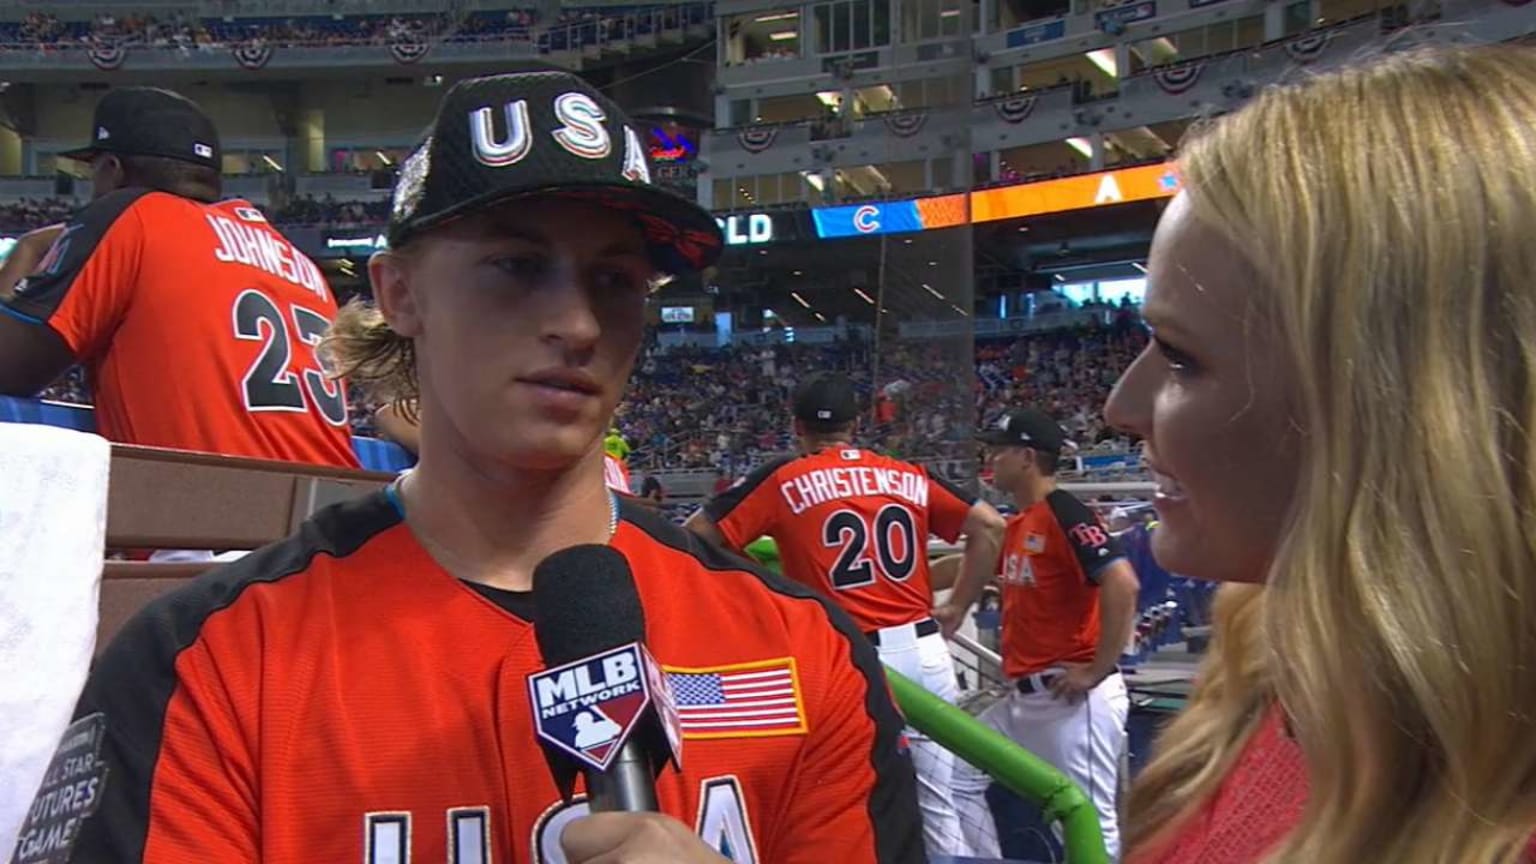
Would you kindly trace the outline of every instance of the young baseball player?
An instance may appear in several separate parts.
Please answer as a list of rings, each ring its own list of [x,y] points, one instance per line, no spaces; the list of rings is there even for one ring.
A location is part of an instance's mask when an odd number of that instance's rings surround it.
[[[952,660],[939,622],[934,619],[927,546],[930,533],[952,542],[965,535],[964,566],[975,580],[986,580],[996,559],[1004,521],[990,505],[919,467],[853,445],[859,401],[850,380],[839,374],[819,374],[805,380],[793,397],[794,427],[800,454],[767,462],[739,484],[718,495],[689,519],[686,526],[705,537],[739,551],[765,534],[775,539],[785,575],[836,601],[878,649],[882,662],[952,703],[958,690]],[[930,855],[970,855],[957,818],[952,790],[953,754],[910,728],[927,849]]]
[[[1116,666],[1133,624],[1139,582],[1118,544],[1086,506],[1056,485],[1055,476],[1065,438],[1060,426],[1038,410],[1024,409],[1008,412],[997,426],[976,435],[989,448],[995,486],[1012,494],[1020,512],[1008,520],[1001,558],[1003,672],[1014,684],[1007,696],[982,713],[980,720],[1065,772],[1095,803],[1110,857],[1119,859],[1117,795],[1129,704],[1126,686]],[[999,857],[997,833],[985,796],[990,779],[964,762],[957,766],[955,792],[964,829],[977,857]],[[948,607],[936,614],[958,621],[989,582],[970,571],[961,576]]]
[[[132,87],[112,90],[96,105],[91,143],[63,155],[92,165],[94,200],[57,233],[49,249],[0,305],[0,393],[29,397],[77,362],[86,366],[94,398],[96,431],[115,442],[354,468],[344,384],[327,376],[314,351],[337,312],[336,301],[320,269],[277,232],[254,206],[240,199],[222,200],[218,130],[198,106],[178,94],[155,88]]]
[[[82,827],[74,860],[130,862],[695,862],[919,862],[922,858],[914,778],[875,652],[843,613],[811,592],[717,551],[645,509],[621,503],[604,487],[602,442],[642,341],[648,289],[658,274],[703,270],[719,256],[723,240],[709,212],[654,185],[638,128],[604,95],[570,72],[543,68],[459,82],[445,96],[429,134],[402,165],[388,230],[389,247],[368,265],[378,306],[343,309],[330,342],[339,368],[394,399],[420,399],[420,464],[387,492],[320,511],[295,535],[151,604],[103,653],[78,708],[106,723],[99,810]],[[628,559],[642,604],[649,648],[674,679],[682,731],[681,771],[667,766],[656,781],[661,814],[606,813],[588,820],[586,800],[563,801],[535,734],[527,677],[539,669],[531,573],[551,552],[592,543],[610,545]]]

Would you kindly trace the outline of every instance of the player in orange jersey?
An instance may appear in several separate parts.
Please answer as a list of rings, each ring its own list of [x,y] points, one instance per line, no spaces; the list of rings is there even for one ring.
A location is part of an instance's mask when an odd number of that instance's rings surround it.
[[[96,811],[81,826],[74,861],[302,864],[667,861],[682,864],[915,864],[923,859],[913,774],[876,654],[842,612],[809,591],[725,554],[605,488],[601,443],[643,340],[646,298],[658,273],[697,273],[715,262],[724,242],[711,214],[653,183],[638,129],[604,94],[566,70],[544,69],[460,81],[445,94],[428,136],[404,162],[392,204],[388,248],[368,264],[377,305],[344,308],[329,342],[338,367],[383,399],[420,399],[420,464],[385,491],[320,511],[293,536],[155,601],[99,657],[77,711],[106,725]],[[643,608],[647,646],[673,680],[682,724],[681,768],[667,766],[655,781],[661,814],[587,814],[585,796],[564,802],[536,737],[527,677],[541,670],[531,574],[548,555],[577,545],[605,543],[627,558]]]
[[[1066,438],[1058,424],[1034,408],[1009,411],[994,428],[979,432],[977,438],[988,447],[995,485],[1013,496],[1021,512],[1010,518],[1001,556],[1003,671],[1014,684],[1008,695],[977,718],[1059,769],[1089,796],[1097,810],[1108,853],[1116,861],[1120,853],[1117,800],[1129,705],[1126,686],[1117,665],[1134,623],[1139,582],[1118,541],[1083,503],[1057,486],[1055,477]],[[990,779],[964,762],[956,771],[956,795],[967,836],[978,857],[999,857],[997,831],[985,795]],[[962,577],[952,595],[952,615],[964,614],[990,580]]]
[[[343,384],[330,379],[314,352],[338,307],[319,268],[281,236],[252,204],[238,199],[222,201],[218,131],[197,105],[172,92],[147,87],[111,90],[96,107],[91,144],[66,155],[92,164],[95,199],[62,229],[41,262],[0,309],[0,393],[31,396],[76,362],[85,364],[94,398],[97,432],[115,442],[355,468]]]
[[[989,504],[919,467],[853,445],[858,398],[850,381],[841,374],[818,374],[803,382],[793,398],[794,428],[801,454],[770,461],[715,498],[688,520],[687,527],[713,541],[739,551],[764,534],[775,538],[784,574],[838,602],[878,648],[882,662],[953,703],[957,694],[956,677],[947,644],[941,626],[931,614],[933,603],[927,548],[930,533],[952,542],[966,536],[965,571],[984,581],[996,560],[1004,522]],[[925,844],[930,855],[970,855],[956,813],[951,786],[954,756],[915,730],[909,730],[919,782],[919,800],[923,811]]]

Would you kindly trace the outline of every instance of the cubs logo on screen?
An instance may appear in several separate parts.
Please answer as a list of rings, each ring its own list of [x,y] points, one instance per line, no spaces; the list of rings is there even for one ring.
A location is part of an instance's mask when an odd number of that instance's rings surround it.
[[[650,676],[647,671],[650,656],[639,643],[632,643],[530,676],[528,680],[531,701],[534,707],[536,730],[540,738],[584,764],[600,771],[605,770],[652,703]]]

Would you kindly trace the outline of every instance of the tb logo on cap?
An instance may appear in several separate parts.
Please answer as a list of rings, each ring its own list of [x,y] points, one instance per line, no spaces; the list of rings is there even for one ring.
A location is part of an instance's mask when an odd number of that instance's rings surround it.
[[[494,127],[495,113],[491,106],[478,108],[468,115],[470,141],[474,158],[483,165],[494,168],[511,167],[526,158],[534,146],[534,133],[527,100],[521,99],[502,105],[506,129],[505,137],[498,137]],[[561,125],[549,133],[566,152],[581,158],[594,160],[606,158],[612,151],[611,136],[604,122],[607,118],[605,111],[587,94],[571,90],[553,99],[553,114]],[[652,183],[651,177],[637,133],[627,125],[623,127],[624,140],[623,177],[634,182]]]

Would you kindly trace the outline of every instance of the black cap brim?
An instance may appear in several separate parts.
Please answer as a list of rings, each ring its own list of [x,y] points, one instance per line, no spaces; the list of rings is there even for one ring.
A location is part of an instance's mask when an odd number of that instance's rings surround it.
[[[393,249],[420,234],[473,214],[510,203],[552,198],[590,202],[632,213],[636,216],[657,265],[662,271],[673,274],[700,271],[715,264],[724,248],[723,236],[713,216],[693,202],[660,188],[602,183],[587,185],[565,183],[553,186],[501,191],[469,199],[449,210],[397,226],[387,239]]]

